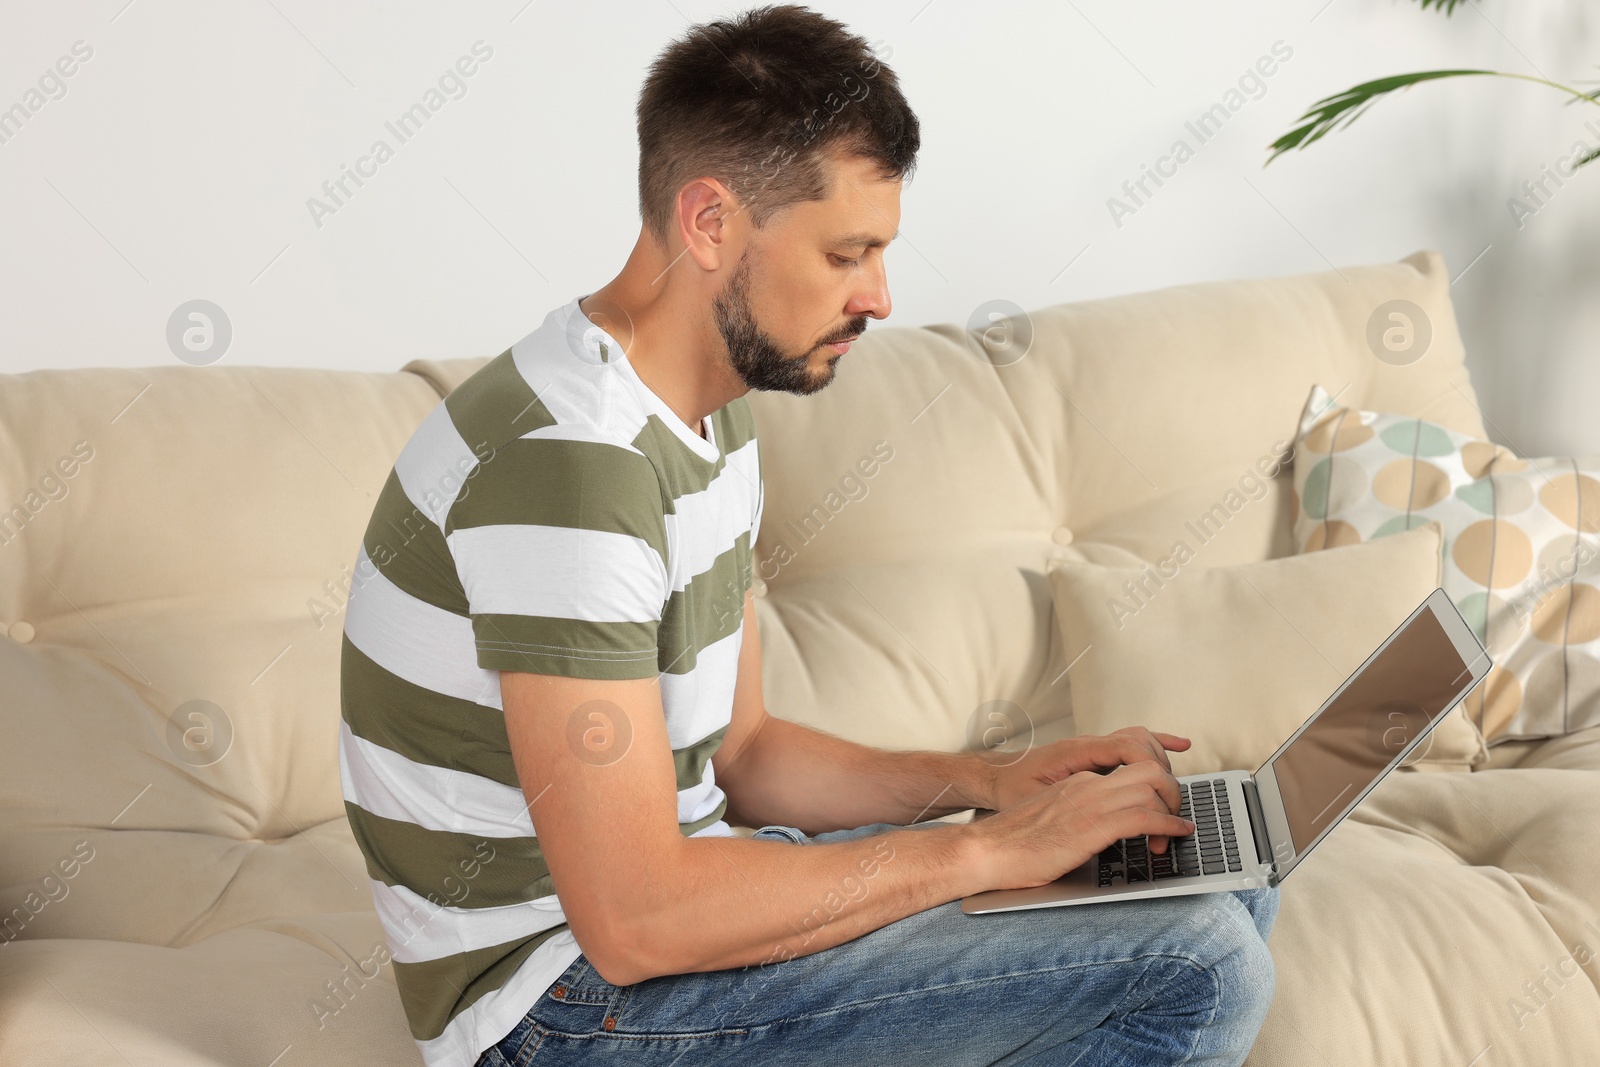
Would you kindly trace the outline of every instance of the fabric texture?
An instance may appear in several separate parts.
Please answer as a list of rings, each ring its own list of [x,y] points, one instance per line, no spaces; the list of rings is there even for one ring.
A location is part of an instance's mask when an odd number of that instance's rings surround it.
[[[685,835],[729,835],[711,761],[730,721],[761,481],[753,423],[741,397],[708,417],[702,439],[638,379],[621,346],[582,313],[577,297],[549,315],[540,328],[488,363],[434,408],[402,449],[378,499],[357,557],[344,631],[340,763],[347,815],[367,865],[411,1031],[429,1067],[463,1067],[504,1034],[579,952],[565,920],[511,756],[502,707],[500,670],[596,679],[661,678],[661,696],[677,774],[679,821]],[[619,728],[603,709],[580,709],[569,733],[577,747]],[[579,757],[605,759],[604,745]]]
[[[1299,421],[1294,478],[1294,538],[1300,553],[1373,539],[1423,522],[1438,521],[1445,537],[1441,583],[1495,662],[1483,684],[1463,703],[1490,746],[1514,739],[1556,737],[1600,722],[1600,458],[1523,458],[1502,445],[1419,418],[1336,404],[1320,383],[1313,385]]]
[[[1062,636],[1069,655],[1077,726],[1083,734],[1105,734],[1126,726],[1142,725],[1190,737],[1190,749],[1168,753],[1175,775],[1258,768],[1439,584],[1441,534],[1437,524],[1425,524],[1408,531],[1332,551],[1219,568],[1146,566],[1143,570],[1060,561],[1049,569]],[[1458,703],[1401,765],[1464,770],[1486,757],[1483,743]]]
[[[1279,889],[1266,888],[969,916],[956,900],[914,914],[838,946],[753,967],[665,976],[621,988],[606,981],[580,956],[499,1045],[485,1052],[478,1067],[624,1064],[654,1067],[811,1067],[818,1064],[897,1063],[982,1065],[1130,1064],[1240,1065],[1271,1001],[1275,978],[1267,941],[1279,909]],[[833,895],[841,910],[872,891],[874,876],[898,861],[892,832],[938,825],[878,823],[811,836],[791,826],[763,826],[752,835],[787,847],[874,839],[874,845]]]

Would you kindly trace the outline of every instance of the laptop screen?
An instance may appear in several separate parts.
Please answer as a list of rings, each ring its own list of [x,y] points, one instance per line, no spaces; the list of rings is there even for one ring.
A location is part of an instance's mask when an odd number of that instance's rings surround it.
[[[1471,686],[1474,678],[1432,609],[1418,612],[1289,744],[1269,762],[1274,772],[1296,852],[1301,853],[1345,813],[1427,725],[1444,714],[1460,693]]]

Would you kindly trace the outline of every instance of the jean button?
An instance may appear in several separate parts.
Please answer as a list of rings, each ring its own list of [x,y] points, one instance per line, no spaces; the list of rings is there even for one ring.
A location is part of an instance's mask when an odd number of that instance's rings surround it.
[[[565,986],[557,985],[551,991],[552,996],[558,999],[564,998],[566,994]]]
[[[603,1022],[603,1026],[605,1030],[610,1031],[614,1030],[616,1026],[616,1018],[608,1015]]]

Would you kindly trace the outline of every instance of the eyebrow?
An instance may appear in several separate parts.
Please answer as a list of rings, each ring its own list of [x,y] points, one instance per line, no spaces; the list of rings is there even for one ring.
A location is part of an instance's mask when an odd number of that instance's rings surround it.
[[[834,243],[838,245],[849,246],[860,246],[864,248],[874,248],[886,246],[887,242],[870,233],[864,232],[854,232],[837,237]],[[898,230],[890,239],[891,241],[898,236]]]

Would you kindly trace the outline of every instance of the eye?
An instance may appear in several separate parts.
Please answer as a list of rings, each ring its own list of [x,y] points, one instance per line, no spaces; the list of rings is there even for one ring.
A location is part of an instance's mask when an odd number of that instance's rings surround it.
[[[851,259],[833,254],[829,254],[831,259],[838,261],[842,265],[846,267],[855,267],[860,263],[859,259]]]

